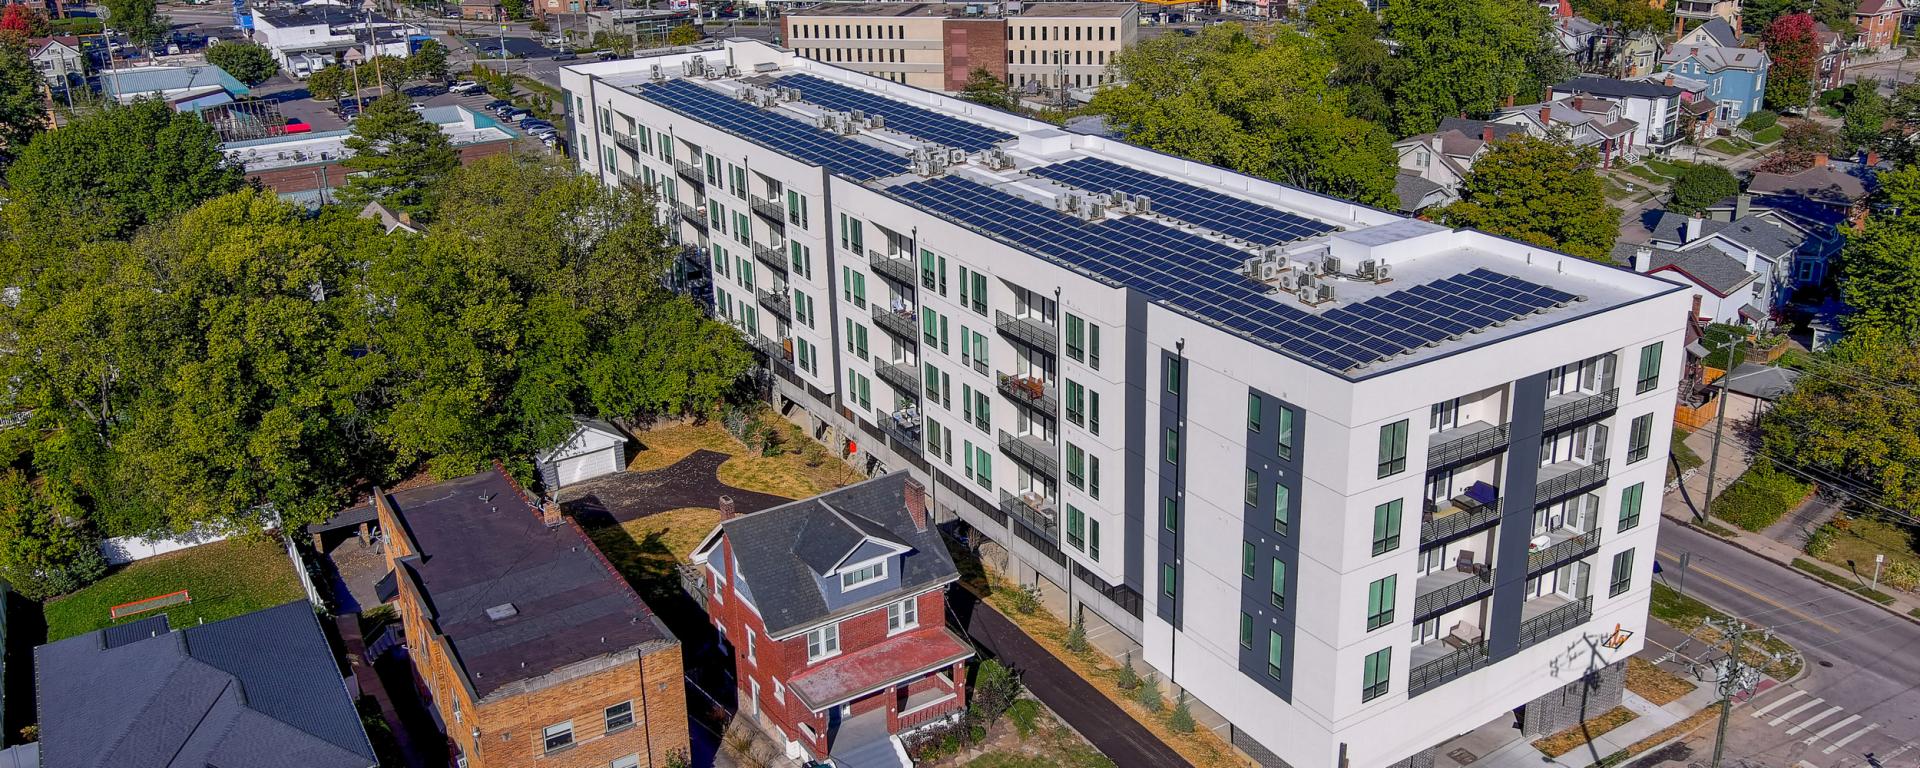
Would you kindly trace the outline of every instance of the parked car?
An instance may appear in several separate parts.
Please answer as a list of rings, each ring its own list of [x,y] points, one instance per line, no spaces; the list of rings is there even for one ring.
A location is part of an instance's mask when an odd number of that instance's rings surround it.
[[[536,138],[543,138],[557,134],[557,130],[552,126],[548,125],[525,129],[527,134]]]
[[[500,113],[502,118],[516,123],[530,116],[531,112],[518,108],[513,108]]]
[[[524,131],[529,132],[542,129],[553,129],[556,127],[546,121],[533,118],[528,118],[520,121],[520,126]]]
[[[484,87],[479,82],[465,80],[455,82],[449,86],[449,92],[460,94],[465,94],[483,91]]]
[[[297,118],[288,118],[283,126],[281,134],[292,134],[307,133],[312,131],[312,126]]]
[[[496,99],[482,106],[481,109],[488,112],[496,114],[513,106],[510,101],[500,99]]]
[[[554,61],[571,61],[576,60],[579,58],[577,54],[570,52],[561,52],[561,53],[554,55],[551,60]]]

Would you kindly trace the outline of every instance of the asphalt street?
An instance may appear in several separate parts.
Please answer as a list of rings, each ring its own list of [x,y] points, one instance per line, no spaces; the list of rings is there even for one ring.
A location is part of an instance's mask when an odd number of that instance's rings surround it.
[[[1805,654],[1807,671],[1800,679],[1765,691],[1734,713],[1729,733],[1726,765],[1778,768],[1832,768],[1869,765],[1868,754],[1888,768],[1920,766],[1920,626],[1801,574],[1737,548],[1706,533],[1663,520],[1658,557],[1664,581],[1691,596],[1776,633]],[[1692,553],[1682,584],[1678,558],[1683,551]]]

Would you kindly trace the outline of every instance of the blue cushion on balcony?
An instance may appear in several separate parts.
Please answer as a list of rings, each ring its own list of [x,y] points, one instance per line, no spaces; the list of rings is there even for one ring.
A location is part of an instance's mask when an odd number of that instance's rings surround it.
[[[1490,484],[1480,481],[1474,483],[1466,489],[1465,495],[1476,502],[1485,505],[1492,505],[1498,499],[1498,489]]]

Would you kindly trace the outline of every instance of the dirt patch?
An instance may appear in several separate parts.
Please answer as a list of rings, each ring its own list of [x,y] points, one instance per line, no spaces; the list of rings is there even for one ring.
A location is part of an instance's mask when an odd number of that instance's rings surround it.
[[[1694,684],[1636,656],[1629,659],[1626,682],[1627,689],[1657,706],[1664,706],[1685,696],[1694,690]]]
[[[1042,706],[1030,732],[1023,733],[1012,716],[1004,717],[987,731],[987,739],[969,748],[960,748],[955,742],[943,756],[916,763],[924,768],[1054,768],[1113,768],[1113,761],[1098,752],[1087,741],[1065,726],[1049,711]]]
[[[865,479],[794,425],[763,408],[749,416],[746,430],[756,443],[752,447],[733,436],[717,422],[669,424],[635,433],[641,448],[629,463],[628,471],[647,471],[668,467],[702,449],[727,455],[716,474],[725,484],[745,490],[796,499],[805,498]]]
[[[1623,707],[1616,707],[1595,717],[1548,737],[1534,741],[1533,745],[1548,757],[1558,757],[1587,744],[1594,739],[1635,719],[1637,714]]]
[[[762,493],[732,486],[719,479],[717,472],[730,459],[726,454],[700,448],[668,467],[642,472],[623,472],[606,475],[566,487],[560,493],[563,508],[589,526],[602,526],[633,521],[671,510],[695,507],[718,508],[722,496],[731,497],[736,512],[746,514],[790,502],[791,497]]]

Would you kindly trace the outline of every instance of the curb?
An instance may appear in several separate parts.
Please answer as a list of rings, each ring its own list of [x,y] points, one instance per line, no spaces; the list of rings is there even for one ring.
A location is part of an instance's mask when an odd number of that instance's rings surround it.
[[[1790,562],[1784,562],[1769,554],[1746,544],[1738,539],[1728,539],[1701,528],[1695,527],[1683,520],[1676,521],[1704,534],[1768,561],[1786,570],[1799,577],[1813,582],[1825,588],[1872,606],[1915,625],[1920,627],[1920,619],[1891,607],[1873,600],[1852,590],[1842,589],[1793,567]]]

